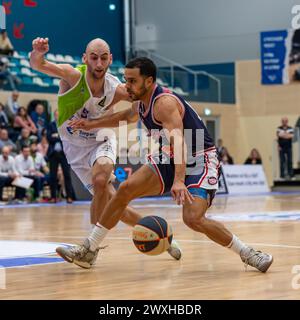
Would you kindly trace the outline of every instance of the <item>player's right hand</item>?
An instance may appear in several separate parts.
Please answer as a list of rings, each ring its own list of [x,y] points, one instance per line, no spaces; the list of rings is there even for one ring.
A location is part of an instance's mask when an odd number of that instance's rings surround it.
[[[195,199],[191,193],[189,191],[183,182],[179,180],[176,181],[175,180],[170,191],[174,201],[176,201],[177,205],[184,205],[186,200],[191,204]]]
[[[49,50],[49,42],[48,44],[49,39],[47,38],[43,38],[37,37],[39,38],[34,39],[32,43],[33,50],[39,53],[44,54],[48,52]]]
[[[93,122],[95,121],[83,119],[73,119],[68,122],[68,125],[73,129],[81,129],[87,131],[93,129],[95,127]]]

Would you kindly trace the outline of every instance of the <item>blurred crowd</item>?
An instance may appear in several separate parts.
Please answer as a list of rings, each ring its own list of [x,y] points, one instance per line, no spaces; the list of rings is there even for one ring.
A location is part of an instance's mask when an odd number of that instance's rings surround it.
[[[55,119],[51,119],[51,113],[44,101],[34,100],[26,107],[19,104],[19,92],[13,91],[11,95],[3,105],[0,101],[0,201],[6,201],[18,203],[31,202],[56,202],[63,198],[70,204],[74,198],[74,193],[71,182],[70,168],[64,155],[61,142],[58,135]],[[15,184],[17,178],[22,177],[28,178],[33,181],[31,186],[28,190]]]

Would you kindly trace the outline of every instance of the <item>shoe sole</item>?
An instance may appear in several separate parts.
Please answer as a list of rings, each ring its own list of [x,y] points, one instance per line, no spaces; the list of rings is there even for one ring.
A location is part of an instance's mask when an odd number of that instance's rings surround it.
[[[82,268],[86,269],[90,269],[91,267],[92,266],[88,263],[84,262],[80,262],[80,261],[69,258],[69,257],[59,250],[59,248],[57,248],[56,251],[57,254],[67,262],[69,263],[73,263]]]
[[[73,259],[72,259],[67,256],[62,252],[58,249],[60,248],[56,248],[56,253],[67,262],[72,263],[73,263]]]
[[[180,260],[182,256],[181,252],[178,256],[175,256],[169,253],[172,258],[178,261],[179,260]]]
[[[167,249],[168,254],[174,259],[176,260],[180,260],[182,256],[181,250],[177,249],[175,249],[179,251],[179,254],[177,255],[172,255]]]
[[[86,262],[81,262],[77,260],[74,260],[73,263],[80,267],[84,269],[89,269],[93,266],[92,265]]]

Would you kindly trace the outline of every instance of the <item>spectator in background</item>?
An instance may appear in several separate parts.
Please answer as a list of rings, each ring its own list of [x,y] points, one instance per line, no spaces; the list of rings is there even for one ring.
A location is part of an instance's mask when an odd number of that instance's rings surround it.
[[[10,148],[6,146],[4,146],[1,150],[2,154],[0,156],[0,201],[4,200],[3,199],[2,197],[3,187],[8,186],[10,186],[12,182],[15,178],[19,176],[17,171],[15,167],[15,162],[14,158],[10,155]],[[16,198],[20,200],[20,194],[18,194],[18,187],[16,190]]]
[[[245,160],[244,164],[262,164],[262,160],[260,155],[257,149],[253,148],[250,153],[249,157]]]
[[[14,49],[14,48],[7,34],[7,32],[6,30],[2,30],[0,34],[0,54],[5,55],[13,55]]]
[[[22,82],[21,81],[17,76],[16,76],[11,73],[9,69],[9,60],[5,57],[0,57],[0,87],[3,88],[7,81],[9,83],[11,91],[12,90],[16,90],[16,85]]]
[[[24,128],[30,131],[31,134],[37,134],[37,129],[31,118],[27,113],[27,111],[24,107],[20,107],[17,112],[17,114],[14,120],[14,125],[13,123],[14,130],[19,131],[21,131],[23,127]]]
[[[284,116],[281,120],[281,125],[277,129],[278,146],[280,161],[280,178],[283,179],[286,177],[285,172],[286,168],[287,170],[288,178],[293,178],[292,155],[292,142],[294,134],[294,130],[292,127],[288,126],[288,118]]]
[[[233,165],[234,163],[233,159],[229,153],[226,147],[223,147],[222,151],[219,156],[220,158],[221,163],[225,165]]]
[[[47,123],[47,117],[46,113],[44,109],[44,105],[40,104],[37,104],[34,111],[30,114],[31,118],[35,125],[37,129],[38,133],[38,137],[41,138],[42,130],[46,128],[48,124]]]
[[[140,151],[140,159],[141,163],[145,164],[146,162],[147,164],[147,158],[150,153],[151,155],[150,148],[146,147],[144,149],[143,147]]]
[[[4,109],[5,109],[4,105],[0,102],[0,127],[1,129],[6,128],[8,128],[10,125],[9,120],[6,113],[5,113]]]
[[[128,152],[129,152],[128,148],[122,147],[120,150],[120,152],[119,157],[122,158],[127,158],[128,156]]]
[[[29,147],[32,141],[34,141],[33,137],[31,135],[30,137],[30,132],[29,130],[24,128],[24,129],[21,130],[21,134],[18,138],[16,142],[17,150],[19,152],[21,151],[23,146],[25,146]],[[37,140],[36,136],[35,139],[36,140]]]
[[[223,152],[224,147],[223,145],[223,141],[222,139],[218,139],[217,141],[217,145],[216,148],[217,146],[218,155],[220,156]]]
[[[44,156],[40,153],[38,151],[36,142],[32,142],[30,146],[31,155],[33,159],[34,163],[35,173],[35,178],[37,181],[37,187],[39,191],[38,198],[42,198],[42,194],[43,186],[45,182],[49,183],[49,169],[45,160]]]
[[[40,194],[41,188],[41,175],[40,173],[36,171],[34,161],[31,155],[30,154],[30,147],[26,146],[23,146],[22,149],[21,154],[17,155],[15,159],[15,163],[16,169],[19,175],[35,180],[34,181],[32,186],[34,190],[34,198],[38,199]],[[22,189],[23,195],[22,193],[23,199],[25,196],[25,189]]]
[[[47,165],[46,161],[44,157],[38,150],[37,146],[37,142],[32,142],[30,146],[31,155],[34,161],[35,169],[35,170],[43,173],[43,176],[49,174],[49,169]]]
[[[8,99],[5,106],[5,112],[8,117],[8,118],[12,125],[18,110],[20,107],[19,102],[18,104],[19,92],[17,91],[13,91],[11,95]]]
[[[4,146],[8,146],[10,148],[10,152],[11,152],[13,156],[15,156],[17,152],[17,148],[16,144],[13,143],[12,140],[9,139],[8,132],[6,129],[1,129],[0,132],[0,148],[1,150]]]
[[[58,133],[56,122],[58,118],[58,112],[57,109],[54,113],[55,120],[50,123],[47,132],[47,137],[49,142],[49,146],[47,154],[47,158],[49,162],[50,166],[50,180],[51,198],[51,202],[57,202],[57,182],[58,177],[57,175],[59,163],[61,165],[64,177],[66,191],[67,203],[73,203],[73,193],[74,193],[72,185],[71,178],[70,167],[68,163],[65,155],[63,149],[62,143]]]
[[[49,145],[47,137],[47,130],[45,129],[43,129],[41,135],[41,139],[37,146],[38,152],[40,152],[44,157],[47,162],[47,153]]]

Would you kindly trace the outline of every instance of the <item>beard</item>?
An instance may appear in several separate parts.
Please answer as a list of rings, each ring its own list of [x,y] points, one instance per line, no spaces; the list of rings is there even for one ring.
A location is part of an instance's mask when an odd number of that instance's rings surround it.
[[[135,93],[131,91],[128,91],[129,94],[131,99],[134,101],[138,101],[141,100],[142,97],[146,94],[147,90],[144,84],[143,85],[140,89],[139,92]]]

